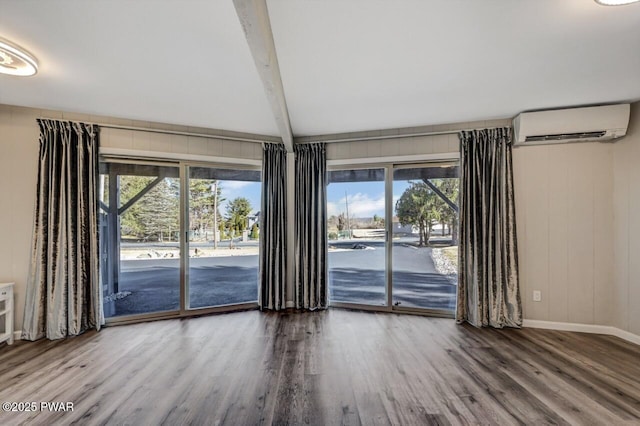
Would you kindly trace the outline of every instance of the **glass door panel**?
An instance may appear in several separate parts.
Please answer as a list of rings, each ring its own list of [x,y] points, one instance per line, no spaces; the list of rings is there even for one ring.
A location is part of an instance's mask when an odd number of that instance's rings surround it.
[[[420,308],[451,313],[455,310],[457,279],[458,246],[457,242],[458,228],[458,202],[459,182],[457,165],[439,165],[410,168],[400,167],[393,169],[392,275],[392,293],[394,306],[399,307]]]
[[[99,196],[100,200],[100,258],[103,289],[104,310],[105,318],[179,310],[180,305],[180,243],[179,239],[180,219],[180,191],[179,168],[175,166],[101,162],[100,167]]]
[[[188,167],[188,251],[189,255],[187,272],[188,300],[187,306],[191,309],[252,302],[256,302],[258,298],[258,273],[259,215],[261,191],[260,170],[241,170],[206,167]]]
[[[334,302],[383,306],[387,306],[386,291],[385,168],[370,169],[334,170],[328,172],[327,203],[328,259],[330,300]]]

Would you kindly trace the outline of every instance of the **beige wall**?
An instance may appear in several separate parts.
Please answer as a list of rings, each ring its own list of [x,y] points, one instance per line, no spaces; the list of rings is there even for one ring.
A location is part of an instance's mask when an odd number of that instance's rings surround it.
[[[262,155],[262,146],[258,143],[237,141],[169,134],[146,132],[119,129],[105,128],[101,130],[101,151],[112,149],[136,151],[140,153],[146,153],[150,156],[161,156],[169,154],[173,154],[184,159],[194,159],[186,156],[196,156],[205,160],[213,160],[217,157],[223,157],[261,161]]]
[[[330,161],[356,159],[400,157],[416,155],[424,155],[454,153],[459,153],[459,139],[456,133],[440,135],[426,136],[400,137],[381,140],[368,140],[349,142],[331,143],[327,144],[327,159]],[[390,136],[412,133],[444,132],[480,128],[509,126],[512,121],[508,119],[494,120],[456,123],[433,126],[427,126],[399,129],[393,129],[378,131],[358,132],[330,135],[323,137],[310,137],[296,138],[296,142],[302,142],[321,141],[327,139],[339,139]]]
[[[371,158],[390,157],[425,154],[456,153],[459,151],[459,140],[456,134],[445,135],[412,137],[383,140],[366,141],[333,143],[327,144],[327,160],[341,160],[357,158]]]
[[[635,334],[640,335],[640,102],[632,104],[630,126],[627,136],[614,145],[613,160],[614,188],[614,249],[615,257],[613,298],[613,325],[619,328]]]
[[[514,149],[513,155],[521,286],[525,318],[547,321],[610,325],[612,313],[613,261],[613,194],[612,157],[614,144],[608,143],[577,143],[520,147]],[[542,291],[542,302],[533,302],[533,290]]]
[[[526,319],[610,325],[640,336],[640,261],[640,252],[640,102],[632,104],[628,136],[609,144],[590,143],[519,148],[514,151],[514,160],[521,275]],[[542,290],[542,302],[532,302],[532,290]]]
[[[37,175],[38,144],[39,130],[35,120],[36,113],[29,109],[0,107],[0,198],[2,204],[0,210],[0,282],[15,282],[15,329],[20,330],[22,326],[25,286],[29,268],[30,250]]]

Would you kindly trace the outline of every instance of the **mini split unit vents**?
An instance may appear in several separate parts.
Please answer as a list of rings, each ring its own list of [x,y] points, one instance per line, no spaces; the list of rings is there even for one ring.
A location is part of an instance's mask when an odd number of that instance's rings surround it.
[[[629,120],[630,110],[630,104],[611,105],[531,112],[520,113],[513,121],[515,136],[514,146],[593,141],[610,141],[626,135]]]

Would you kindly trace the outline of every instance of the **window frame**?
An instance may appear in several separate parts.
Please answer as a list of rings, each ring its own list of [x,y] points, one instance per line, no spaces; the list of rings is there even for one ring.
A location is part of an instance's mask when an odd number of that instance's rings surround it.
[[[441,154],[397,157],[387,160],[383,158],[361,159],[355,159],[351,161],[344,159],[327,161],[327,171],[368,169],[383,168],[385,172],[385,291],[387,298],[387,306],[380,306],[346,302],[336,302],[329,300],[329,307],[391,313],[392,312],[420,315],[433,317],[454,318],[455,312],[444,310],[411,307],[393,304],[393,243],[392,239],[393,231],[393,173],[395,169],[460,165],[460,159],[458,153],[453,154]],[[327,277],[329,274],[329,265],[327,261]]]
[[[147,321],[175,318],[184,318],[216,313],[223,313],[259,309],[258,301],[245,303],[222,305],[198,308],[188,308],[189,297],[188,278],[188,259],[189,199],[189,191],[184,189],[188,186],[188,167],[205,167],[223,169],[261,171],[262,167],[258,161],[237,162],[238,159],[230,158],[228,162],[221,157],[215,161],[205,161],[185,160],[169,158],[154,158],[119,155],[110,155],[106,153],[101,153],[98,163],[115,163],[139,165],[148,165],[177,167],[179,172],[180,192],[179,202],[180,232],[179,250],[180,254],[180,267],[179,290],[180,294],[179,309],[167,311],[145,313],[112,317],[105,317],[105,325],[118,325],[129,324]],[[101,298],[103,290],[102,276],[100,272],[99,276]]]

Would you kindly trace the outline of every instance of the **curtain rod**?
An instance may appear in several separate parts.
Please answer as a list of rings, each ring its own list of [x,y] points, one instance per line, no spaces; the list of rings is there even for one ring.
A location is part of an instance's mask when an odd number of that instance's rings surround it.
[[[247,138],[191,132],[177,131],[130,126],[91,122],[84,122],[87,124],[91,124],[106,128],[144,132],[179,135],[203,138],[229,140],[256,143],[262,143],[266,142],[273,143],[283,143],[265,139]],[[410,137],[431,136],[457,134],[463,131],[468,131],[479,130],[478,129],[468,129],[411,133],[391,135],[353,137],[349,138],[327,139],[320,139],[301,142],[294,140],[294,144],[305,144],[322,142],[327,143],[338,143],[377,140],[408,138]],[[56,118],[42,117],[38,119],[57,120],[61,120]],[[496,129],[510,126],[500,126],[496,127],[484,128],[487,129]],[[315,136],[305,136],[304,139],[313,138]],[[317,136],[319,139],[323,136]]]
[[[96,125],[102,128],[106,128],[124,130],[143,132],[177,135],[213,139],[217,139],[237,141],[256,143],[262,143],[267,142],[274,143],[278,143],[271,140],[265,139],[248,138],[201,133],[169,130],[130,126],[110,124],[105,123],[87,122],[82,123]],[[65,121],[65,119],[52,118],[46,117],[40,117],[37,119],[56,120],[61,120]]]
[[[320,143],[318,142],[331,143],[339,143],[350,142],[365,141],[378,140],[393,139],[413,137],[445,135],[452,134],[457,134],[463,131],[469,131],[480,130],[477,128],[469,129],[451,130],[443,131],[421,132],[401,134],[391,135],[353,137],[349,138],[329,139],[322,139],[299,142],[296,144]],[[498,126],[500,127],[481,128],[488,130],[502,128],[511,126]],[[313,136],[306,136],[305,138],[313,138]]]

